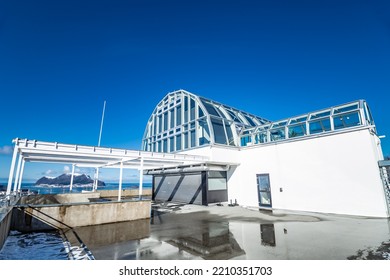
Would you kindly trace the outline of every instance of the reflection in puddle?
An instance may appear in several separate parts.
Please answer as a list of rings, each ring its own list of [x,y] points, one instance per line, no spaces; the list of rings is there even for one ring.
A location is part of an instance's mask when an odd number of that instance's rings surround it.
[[[234,216],[221,211],[217,214],[212,214],[206,210],[197,212],[183,213],[163,213],[154,211],[151,219],[103,225],[75,228],[77,233],[98,260],[186,260],[197,259],[214,260],[237,259],[268,260],[322,260],[371,259],[390,259],[390,228],[388,219],[375,219],[355,218],[336,216],[316,215],[315,219],[299,219],[298,215],[289,221],[283,220],[285,216],[274,216],[275,222],[271,222],[252,215],[242,216],[238,215]],[[31,254],[37,250],[31,248]],[[32,255],[25,259],[34,259]],[[49,259],[54,256],[44,256]],[[70,242],[73,237],[69,235]]]

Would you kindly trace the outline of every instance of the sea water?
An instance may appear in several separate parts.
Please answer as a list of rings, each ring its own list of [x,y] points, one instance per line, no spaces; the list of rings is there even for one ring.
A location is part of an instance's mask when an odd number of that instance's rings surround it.
[[[3,247],[0,251],[0,260],[60,260],[69,259],[63,244],[63,240],[59,232],[54,231],[46,232],[41,232],[23,233],[16,231],[11,231]],[[29,191],[39,194],[53,194],[70,193],[69,186],[38,186],[33,183],[23,183],[21,188],[25,191]],[[118,190],[118,183],[106,183],[106,186],[99,186],[97,190]],[[91,191],[93,186],[81,186],[75,185],[72,189],[72,193],[76,193],[84,191]],[[132,183],[124,183],[121,189],[138,189],[138,184]],[[151,188],[151,183],[146,183],[142,186],[145,188]]]

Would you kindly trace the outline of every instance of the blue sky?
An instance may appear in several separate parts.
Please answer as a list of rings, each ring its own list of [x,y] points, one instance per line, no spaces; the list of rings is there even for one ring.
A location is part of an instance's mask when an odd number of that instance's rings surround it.
[[[390,39],[390,1],[335,1],[239,0],[178,1],[172,0],[114,1],[56,1],[0,0],[0,177],[7,177],[11,160],[10,149],[14,137],[97,146],[103,102],[108,100],[101,146],[139,149],[146,122],[155,105],[170,91],[184,89],[269,119],[275,120],[359,99],[366,99],[371,107],[380,135],[387,135],[382,144],[385,155],[390,155]],[[68,167],[46,165],[30,167],[26,165],[25,178],[37,179],[44,173],[58,174]]]

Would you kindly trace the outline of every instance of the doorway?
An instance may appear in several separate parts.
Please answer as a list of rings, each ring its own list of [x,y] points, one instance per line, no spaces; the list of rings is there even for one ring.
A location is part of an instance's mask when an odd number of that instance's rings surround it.
[[[272,206],[271,190],[269,174],[257,174],[257,183],[258,191],[259,205],[260,207],[264,207],[271,208]]]

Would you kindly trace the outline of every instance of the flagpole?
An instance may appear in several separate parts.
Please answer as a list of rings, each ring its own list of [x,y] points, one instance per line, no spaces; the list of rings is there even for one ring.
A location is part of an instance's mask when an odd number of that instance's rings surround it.
[[[102,116],[100,128],[98,143],[98,147],[100,147],[101,141],[102,132],[104,120],[105,110],[106,105],[106,101],[104,101]],[[98,186],[99,169],[97,166],[96,170],[94,186],[94,191],[96,191]]]

